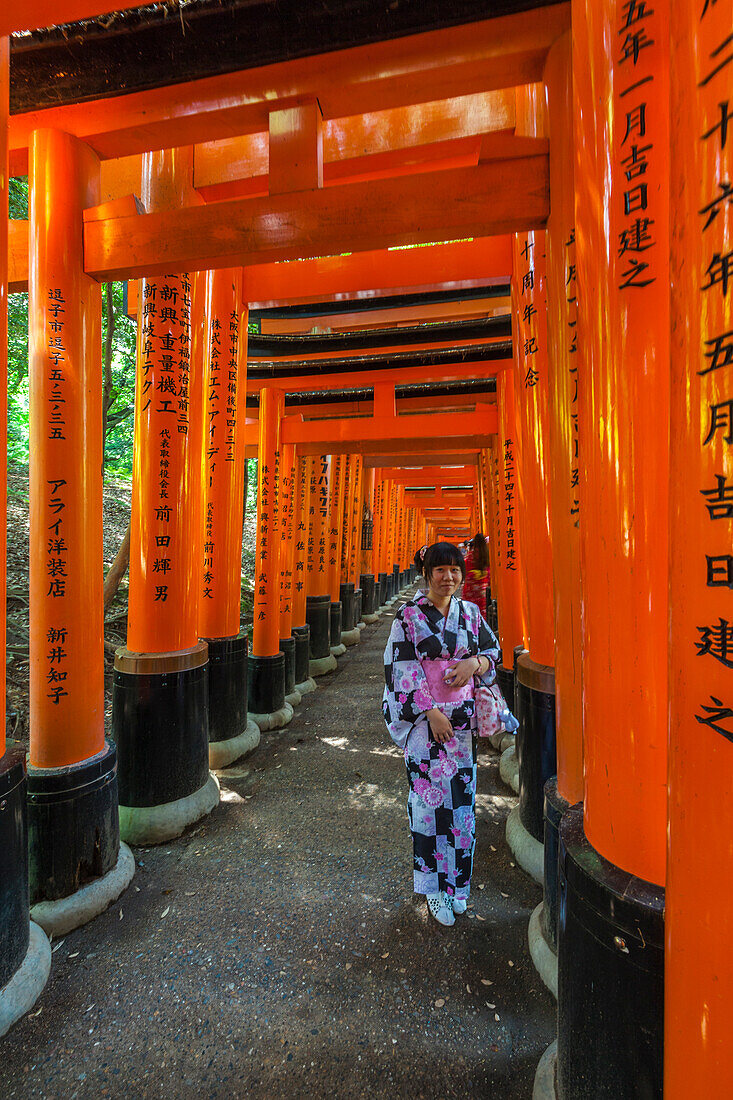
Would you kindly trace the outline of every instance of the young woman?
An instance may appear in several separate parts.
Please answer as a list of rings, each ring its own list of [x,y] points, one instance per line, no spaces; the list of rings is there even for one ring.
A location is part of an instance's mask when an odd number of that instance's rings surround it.
[[[395,617],[384,657],[386,685],[383,700],[383,712],[391,737],[404,752],[409,784],[408,815],[413,840],[414,892],[426,895],[429,913],[442,925],[452,926],[456,915],[465,912],[469,894],[475,836],[476,753],[474,735],[476,727],[473,676],[486,673],[499,657],[498,642],[475,606],[455,596],[465,576],[465,563],[457,546],[440,542],[428,548],[422,564],[428,591],[402,606]]]
[[[482,616],[486,616],[487,589],[490,578],[488,545],[483,534],[477,533],[471,543],[465,560],[466,575],[462,597],[478,606]]]

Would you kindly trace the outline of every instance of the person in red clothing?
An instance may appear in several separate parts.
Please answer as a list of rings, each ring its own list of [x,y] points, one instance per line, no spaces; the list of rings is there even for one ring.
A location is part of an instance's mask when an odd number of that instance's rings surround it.
[[[484,535],[478,532],[473,539],[465,559],[466,575],[463,590],[463,598],[468,601],[474,603],[479,607],[482,617],[486,618],[487,600],[487,591],[490,581],[489,558],[488,546]]]

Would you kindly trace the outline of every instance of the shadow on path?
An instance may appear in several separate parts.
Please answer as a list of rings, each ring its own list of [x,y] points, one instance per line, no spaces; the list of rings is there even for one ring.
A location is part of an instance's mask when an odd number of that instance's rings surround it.
[[[498,780],[498,756],[480,754],[476,852],[471,908],[450,931],[428,922],[424,902],[411,894],[411,845],[406,816],[406,781],[400,753],[391,746],[381,715],[382,654],[392,616],[383,616],[304,700],[286,731],[265,734],[256,753],[221,774],[222,803],[212,816],[178,840],[155,849],[136,849],[137,877],[119,902],[90,925],[55,945],[51,979],[35,1010],[0,1043],[0,1096],[11,1098],[70,1098],[385,1097],[528,1099],[538,1059],[554,1036],[555,1007],[528,958],[527,923],[541,892],[511,861],[504,839],[504,820],[516,801]]]

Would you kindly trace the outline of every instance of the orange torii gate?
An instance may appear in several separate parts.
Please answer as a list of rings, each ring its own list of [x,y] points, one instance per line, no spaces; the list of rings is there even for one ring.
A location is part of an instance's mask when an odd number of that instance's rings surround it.
[[[33,684],[29,802],[38,919],[72,896],[49,898],[43,871],[70,837],[47,789],[63,792],[103,835],[102,851],[62,851],[69,869],[91,867],[103,901],[125,885],[124,848],[117,846],[113,752],[100,719],[101,629],[96,518],[101,492],[94,358],[100,279],[142,277],[173,327],[141,334],[138,442],[153,445],[170,478],[135,477],[140,525],[129,643],[119,675],[203,681],[211,671],[199,619],[205,559],[195,552],[197,523],[235,491],[218,483],[175,520],[176,562],[152,520],[153,492],[174,484],[173,500],[191,499],[205,426],[175,409],[176,441],[145,407],[144,386],[170,373],[165,338],[175,332],[178,400],[204,366],[203,317],[194,272],[241,270],[240,327],[248,305],[281,301],[278,283],[300,301],[442,285],[438,251],[423,249],[379,279],[380,257],[391,247],[466,237],[474,240],[436,246],[468,288],[481,285],[480,240],[515,233],[513,275],[514,369],[488,359],[470,363],[471,377],[498,379],[495,410],[435,446],[408,428],[389,413],[349,418],[356,445],[339,423],[268,414],[277,392],[313,392],[315,376],[258,378],[265,405],[261,451],[301,475],[319,462],[316,503],[298,488],[293,517],[319,513],[320,534],[311,561],[319,596],[336,603],[330,569],[331,523],[331,455],[362,456],[365,494],[377,496],[376,571],[393,574],[408,483],[393,473],[403,463],[473,466],[477,504],[491,524],[504,655],[525,647],[516,678],[528,719],[520,737],[523,829],[532,836],[543,772],[527,732],[537,699],[557,721],[557,784],[549,789],[544,851],[545,909],[532,927],[539,968],[551,980],[557,875],[565,898],[558,917],[558,1089],[565,1100],[643,1091],[661,1095],[663,943],[666,935],[666,1095],[724,1094],[730,1077],[727,932],[732,923],[726,787],[730,771],[730,553],[731,406],[730,205],[720,200],[720,181],[729,178],[730,1],[643,5],[573,0],[573,51],[568,4],[206,77],[171,86],[17,112],[10,126],[10,170],[32,173],[31,223],[8,226],[10,288],[28,287],[34,304],[31,365],[34,466],[31,483]],[[15,1016],[29,1006],[46,977],[49,954],[38,932],[27,933],[24,758],[11,747],[0,763],[0,794],[19,810],[4,819],[2,888],[12,917],[0,929],[0,1005],[30,958],[35,978]],[[170,792],[184,825],[212,796],[206,765],[209,694],[197,683],[201,721],[176,725],[188,763],[178,776],[159,759],[148,804],[128,806],[145,829]],[[287,529],[278,484],[262,484],[271,509],[257,549],[263,586],[278,595],[278,630],[257,640],[262,659],[279,658],[280,583],[262,536]],[[378,368],[379,384],[459,380],[461,363],[409,366],[396,355]],[[482,101],[483,129],[455,128],[435,101],[529,86]],[[193,597],[159,628],[145,602],[146,567],[160,576],[148,595],[189,583]],[[95,14],[95,2],[36,3],[25,8],[29,22]],[[364,385],[363,365],[326,374],[320,360],[317,387]],[[165,197],[139,184],[155,157],[176,184]],[[134,702],[119,766],[130,776],[141,712]],[[128,156],[136,182],[121,192],[104,188]],[[381,147],[362,155],[359,126],[386,132]],[[552,770],[553,722],[543,720],[542,741]],[[423,131],[424,147],[412,153],[404,135]],[[350,252],[361,257],[318,261],[313,254]],[[2,53],[3,96],[8,82],[7,40]],[[682,553],[692,529],[700,552]],[[291,630],[302,626],[296,591]],[[213,641],[232,625],[208,625]]]

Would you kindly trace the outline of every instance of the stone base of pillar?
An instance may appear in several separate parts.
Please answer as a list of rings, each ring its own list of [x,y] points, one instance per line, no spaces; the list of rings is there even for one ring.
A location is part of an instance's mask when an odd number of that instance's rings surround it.
[[[331,603],[330,596],[326,595],[307,596],[306,603],[306,614],[307,624],[310,629],[310,646],[309,655],[311,660],[317,660],[330,656],[330,613]]]
[[[343,655],[346,651],[346,645],[339,641],[339,644],[330,647],[330,652],[333,657],[339,657]]]
[[[208,690],[209,736],[210,743],[219,743],[240,737],[247,722],[247,662],[248,642],[245,633],[233,637],[205,639],[208,649]]]
[[[341,643],[347,648],[359,643],[361,634],[359,627],[355,627],[349,631],[342,631],[341,638]]]
[[[305,680],[297,684],[296,688],[299,694],[303,696],[317,690],[317,685],[314,679],[309,675]]]
[[[319,677],[328,673],[337,668],[337,659],[329,652],[328,656],[310,660],[310,673],[311,677]]]
[[[361,589],[355,589],[354,594],[354,626],[359,627],[362,623],[363,601]],[[344,624],[342,622],[342,629],[344,628]]]
[[[557,1041],[554,1041],[547,1049],[538,1063],[533,1087],[532,1100],[556,1100],[557,1095],[556,1080],[557,1056]]]
[[[287,724],[292,719],[292,708],[285,700],[285,675],[286,657],[284,652],[267,656],[251,655],[248,662],[248,696],[251,718],[261,730],[277,728]]]
[[[342,605],[340,601],[333,601],[330,606],[330,650],[333,655],[334,649],[338,649],[341,645],[342,619]],[[337,656],[346,650],[341,650]]]
[[[377,610],[376,612],[370,614],[366,613],[363,616],[363,620],[365,624],[369,625],[374,623],[378,621],[381,616],[381,610]]]
[[[557,1067],[558,1095],[565,1100],[613,1100],[618,1097],[663,1097],[664,938],[664,888],[639,879],[606,860],[591,846],[584,833],[582,805],[571,807],[561,818],[559,847],[559,890],[563,900],[558,919],[558,1050]]]
[[[259,726],[247,717],[246,729],[238,736],[222,741],[209,743],[209,766],[211,770],[216,771],[227,767],[256,748],[260,741],[260,731]]]
[[[530,875],[538,885],[543,886],[544,866],[544,846],[526,830],[521,820],[519,807],[515,807],[509,814],[506,824],[506,837],[507,843],[515,858],[518,865]]]
[[[558,963],[556,951],[550,942],[547,933],[544,916],[544,903],[540,903],[533,911],[529,921],[528,938],[530,954],[535,967],[542,981],[557,1000],[558,972]]]
[[[117,900],[131,882],[135,872],[135,861],[132,853],[126,843],[120,843],[117,862],[109,872],[79,888],[75,893],[55,901],[41,901],[31,907],[31,918],[48,936],[59,937],[87,923],[107,909],[110,904]]]
[[[501,756],[499,766],[499,772],[501,780],[517,794],[519,791],[519,771],[515,745],[511,745],[509,748],[505,749]]]
[[[133,807],[120,805],[120,835],[132,846],[150,846],[169,841],[181,835],[185,829],[207,815],[219,804],[219,784],[215,776],[209,773],[203,785],[191,794],[165,804]]]
[[[296,686],[296,639],[292,636],[280,640],[280,650],[285,658],[285,700],[292,708],[301,702],[302,697]]]
[[[28,767],[27,780],[29,867],[29,903],[58,902],[75,897],[80,890],[103,880],[118,864],[120,849],[118,803],[117,748],[106,742],[103,750],[95,756],[69,766],[54,768]],[[79,920],[82,924],[96,913]],[[36,921],[47,930],[43,921]]]
[[[165,654],[134,654],[121,647],[116,651],[112,706],[112,735],[117,746],[120,813],[120,835],[128,844],[139,845],[161,843],[179,835],[189,825],[210,812],[218,802],[218,786],[209,771],[208,674],[208,646],[203,642],[189,650]]]
[[[515,683],[516,715],[520,724],[516,736],[517,756],[519,764],[520,802],[521,819],[525,829],[542,844],[544,835],[544,787],[547,780],[556,775],[555,681],[553,668],[535,663],[527,652],[517,659]]]
[[[0,988],[0,1037],[6,1034],[13,1025],[32,1008],[46,984],[50,973],[51,961],[51,947],[46,935],[39,926],[31,922],[26,938],[27,948],[20,964],[6,984]]]
[[[250,713],[250,719],[258,726],[261,731],[275,730],[283,728],[290,723],[294,714],[293,708],[287,701],[283,701],[283,706],[272,712],[256,713]]]

